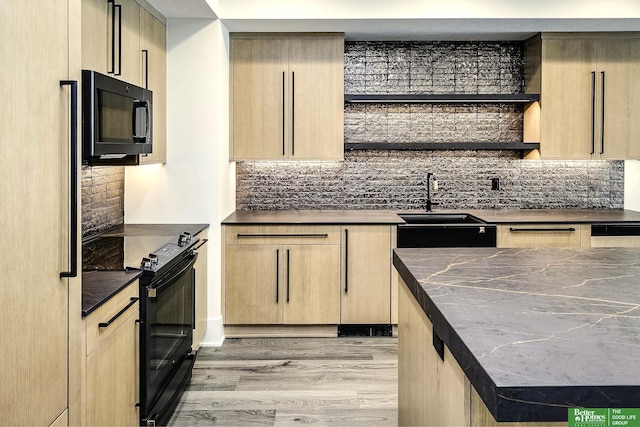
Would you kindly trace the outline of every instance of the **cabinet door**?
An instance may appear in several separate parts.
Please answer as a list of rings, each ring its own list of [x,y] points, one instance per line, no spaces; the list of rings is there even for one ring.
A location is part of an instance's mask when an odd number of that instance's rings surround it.
[[[636,159],[640,157],[640,92],[640,39],[627,39],[620,38],[600,40],[598,48],[598,77],[600,86],[598,95],[600,104],[599,108],[604,108],[604,112],[599,119],[604,127],[599,133],[599,141],[598,152],[602,152],[603,158],[614,159]]]
[[[539,224],[510,224],[498,225],[497,230],[497,248],[546,247],[590,247],[590,224]]]
[[[111,56],[111,43],[109,34],[111,30],[111,5],[105,0],[82,0],[82,17],[81,21],[82,33],[81,39],[82,47],[82,68],[97,71],[106,75],[112,68]]]
[[[541,156],[545,158],[576,159],[588,159],[595,150],[594,118],[592,116],[595,92],[594,80],[596,67],[596,41],[589,39],[543,39],[542,62],[541,113]]]
[[[46,1],[0,1],[0,52],[0,80],[2,88],[0,139],[0,199],[2,203],[0,225],[5,252],[0,259],[2,308],[0,312],[0,365],[4,367],[0,389],[0,425],[50,425],[67,409],[69,298],[80,287],[79,279],[60,279],[60,272],[69,270],[69,116],[70,88],[60,86],[60,80],[77,78],[80,64],[69,55],[69,12],[77,7],[66,0]]]
[[[121,37],[120,44],[116,43],[117,54],[116,63],[121,74],[116,76],[117,78],[136,85],[141,85],[141,61],[140,38],[140,8],[134,0],[117,0],[117,4],[121,5],[121,26],[116,30],[120,30],[119,37]]]
[[[284,297],[281,290],[283,277],[280,259],[284,256],[282,247],[277,245],[226,245],[225,250],[225,324],[282,324],[282,302]]]
[[[140,156],[140,164],[161,163],[166,163],[166,29],[165,25],[144,9],[140,9],[140,45],[142,61],[141,72],[141,85],[153,91],[153,152],[146,156]]]
[[[342,253],[341,324],[390,324],[391,295],[391,239],[390,226],[347,226],[343,227]]]
[[[344,142],[343,133],[344,87],[344,50],[342,38],[292,38],[291,43],[291,53],[289,70],[291,93],[291,112],[290,119],[292,128],[290,157],[297,159],[342,159]]]
[[[265,158],[272,159],[283,158],[288,141],[284,123],[287,94],[286,86],[288,67],[288,39],[232,39],[231,81],[231,133],[231,147],[230,156],[234,159],[256,159]]]
[[[134,426],[139,424],[139,413],[136,405],[139,401],[138,394],[139,363],[138,344],[138,309],[93,351],[87,357],[87,395],[86,399],[87,407],[87,424],[93,426],[111,425],[116,426]]]
[[[339,324],[340,245],[290,245],[285,248],[283,263],[285,272],[284,295],[284,324]]]

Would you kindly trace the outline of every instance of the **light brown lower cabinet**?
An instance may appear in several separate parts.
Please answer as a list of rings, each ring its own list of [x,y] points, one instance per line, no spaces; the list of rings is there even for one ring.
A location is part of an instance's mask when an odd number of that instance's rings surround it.
[[[440,358],[433,346],[432,324],[413,296],[405,283],[400,278],[399,299],[398,349],[398,421],[400,426],[483,426],[522,427],[531,425],[550,427],[566,426],[566,422],[538,422],[534,423],[516,422],[497,422],[493,417],[446,345],[444,347],[444,359]]]
[[[391,320],[391,278],[392,268],[391,264],[392,230],[396,226],[382,225],[344,225],[342,229],[342,272],[341,301],[341,324],[389,324]]]
[[[104,304],[86,317],[87,350],[85,380],[85,400],[86,408],[85,415],[86,425],[97,426],[136,426],[140,424],[138,405],[139,400],[139,326],[137,322],[139,318],[138,293],[138,281],[135,281]],[[126,307],[125,311],[121,312]]]
[[[339,226],[226,226],[225,231],[224,278],[224,313],[225,325],[335,325],[339,323],[340,313],[339,285],[340,281],[340,247]]]
[[[518,223],[516,224],[501,224],[497,226],[497,248],[504,248],[554,247],[590,247],[591,235],[591,228],[590,224],[535,223]]]

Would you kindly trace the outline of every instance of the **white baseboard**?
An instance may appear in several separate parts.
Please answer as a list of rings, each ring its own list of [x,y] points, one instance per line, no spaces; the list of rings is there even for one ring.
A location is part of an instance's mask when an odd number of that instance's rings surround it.
[[[218,317],[209,318],[207,321],[207,329],[203,338],[200,344],[201,347],[221,347],[225,339],[223,323],[222,316],[216,316]]]

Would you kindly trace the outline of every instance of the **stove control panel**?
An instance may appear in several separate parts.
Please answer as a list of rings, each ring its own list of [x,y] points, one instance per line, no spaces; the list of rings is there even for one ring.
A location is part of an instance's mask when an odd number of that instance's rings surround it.
[[[188,241],[184,241],[182,237],[176,238],[165,244],[147,256],[142,258],[139,269],[150,272],[156,272],[173,261],[174,259],[182,257],[185,252],[196,243],[198,239],[192,239],[189,234]]]

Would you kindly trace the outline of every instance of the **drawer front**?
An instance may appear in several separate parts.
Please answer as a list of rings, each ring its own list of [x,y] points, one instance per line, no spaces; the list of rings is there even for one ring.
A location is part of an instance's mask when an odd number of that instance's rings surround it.
[[[274,226],[250,225],[248,226],[225,226],[225,240],[226,244],[316,244],[321,245],[340,244],[340,226],[318,226],[312,225]]]
[[[555,247],[589,247],[590,243],[590,225],[586,224],[544,224],[537,223],[533,224],[506,224],[498,225],[497,236],[497,248],[503,248]]]
[[[109,336],[134,312],[138,309],[139,305],[137,301],[139,294],[139,282],[136,280],[111,298],[93,312],[86,318],[85,322],[87,330],[87,354],[89,354],[105,339]]]

